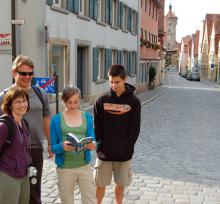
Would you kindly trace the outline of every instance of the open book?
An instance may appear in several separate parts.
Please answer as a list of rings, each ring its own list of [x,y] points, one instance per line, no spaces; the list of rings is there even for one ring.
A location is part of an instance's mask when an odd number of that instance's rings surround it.
[[[67,136],[67,141],[71,143],[69,145],[73,146],[74,148],[75,146],[75,151],[78,152],[85,150],[86,150],[86,145],[93,142],[93,138],[92,137],[88,137],[82,138],[80,141],[79,138],[77,136],[72,133],[68,133]]]

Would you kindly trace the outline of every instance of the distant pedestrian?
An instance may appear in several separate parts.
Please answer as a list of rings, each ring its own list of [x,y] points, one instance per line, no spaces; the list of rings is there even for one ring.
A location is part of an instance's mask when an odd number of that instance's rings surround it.
[[[116,204],[122,204],[124,193],[124,187],[130,185],[131,181],[131,161],[134,150],[134,146],[140,131],[141,107],[140,101],[133,93],[135,89],[132,85],[126,83],[127,78],[125,68],[121,65],[112,65],[108,72],[109,81],[111,89],[110,92],[99,98],[94,107],[94,112],[95,132],[98,145],[97,152],[97,158],[95,166],[95,179],[97,188],[96,197],[97,195],[98,204],[101,204],[105,193],[105,187],[111,184],[112,175],[114,175],[115,187],[115,198]]]
[[[49,103],[46,94],[43,89],[31,85],[32,80],[34,76],[34,65],[31,59],[26,56],[20,55],[13,61],[12,68],[12,74],[14,81],[15,81],[13,85],[8,88],[15,87],[25,91],[29,95],[30,109],[24,116],[24,117],[28,122],[31,140],[31,148],[32,164],[36,167],[38,171],[37,178],[37,183],[34,185],[30,184],[30,204],[41,204],[41,183],[43,164],[43,140],[45,136],[48,144],[48,149],[49,157],[53,156],[50,149],[50,138],[49,140],[50,134],[49,130],[50,122],[50,118]],[[0,103],[2,102],[3,96],[7,93],[8,89],[6,89],[1,92],[0,97]]]
[[[93,118],[89,113],[85,112],[79,110],[80,104],[80,90],[75,87],[68,87],[63,90],[62,99],[64,103],[65,108],[63,112],[59,113],[52,118],[51,123],[50,129],[51,135],[51,144],[52,150],[55,154],[55,161],[57,165],[58,183],[59,194],[61,198],[61,202],[64,204],[74,204],[74,187],[78,184],[81,194],[82,204],[97,204],[95,193],[95,185],[92,171],[90,163],[91,158],[90,151],[95,149],[96,147],[95,143],[91,143],[86,145],[84,151],[76,152],[78,150],[72,146],[70,142],[67,141],[67,134],[73,134],[80,140],[86,137],[91,137],[95,140],[93,125]]]
[[[13,88],[8,91],[4,97],[3,101],[2,106],[3,117],[1,117],[0,126],[0,204],[28,204],[29,202],[30,188],[29,179],[27,175],[28,168],[31,162],[30,149],[30,140],[28,128],[26,123],[23,118],[24,114],[28,111],[29,107],[29,98],[26,92],[17,88]],[[14,134],[10,136],[9,134]],[[6,142],[10,141],[11,143]]]

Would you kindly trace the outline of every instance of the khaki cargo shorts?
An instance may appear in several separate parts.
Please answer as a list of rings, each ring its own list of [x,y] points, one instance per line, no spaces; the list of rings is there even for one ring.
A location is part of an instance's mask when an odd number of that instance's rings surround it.
[[[110,185],[111,185],[112,177],[113,175],[114,179],[114,182],[119,185],[123,187],[129,186],[131,182],[132,178],[131,165],[131,160],[123,162],[111,161],[103,161],[97,158],[96,160],[94,174],[96,185],[98,187],[104,187]]]

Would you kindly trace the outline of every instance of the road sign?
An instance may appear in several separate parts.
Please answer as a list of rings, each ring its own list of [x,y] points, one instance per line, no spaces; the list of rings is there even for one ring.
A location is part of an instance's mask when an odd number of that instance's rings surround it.
[[[46,93],[56,93],[55,84],[55,78],[51,77],[43,77],[45,78],[39,77],[35,77],[33,80],[35,86],[36,86],[40,87],[44,89]]]

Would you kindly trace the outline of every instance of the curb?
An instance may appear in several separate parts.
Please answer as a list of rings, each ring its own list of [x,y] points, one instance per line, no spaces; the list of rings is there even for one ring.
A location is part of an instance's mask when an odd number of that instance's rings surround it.
[[[141,106],[143,106],[149,103],[160,96],[161,95],[165,93],[168,89],[168,87],[166,88],[157,94],[153,97],[141,103]]]

